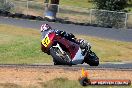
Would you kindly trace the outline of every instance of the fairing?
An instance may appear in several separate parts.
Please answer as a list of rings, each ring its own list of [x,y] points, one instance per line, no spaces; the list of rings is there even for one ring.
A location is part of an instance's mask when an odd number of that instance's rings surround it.
[[[42,43],[41,41],[41,50],[46,53],[47,53],[50,47],[52,47],[52,46],[56,41],[62,45],[67,49],[67,52],[69,52],[71,59],[75,59],[74,58],[79,49],[79,45],[75,43],[70,41],[65,38],[58,35],[57,35],[53,32],[54,33],[50,33],[47,35],[50,41],[50,42],[47,46],[46,48]]]

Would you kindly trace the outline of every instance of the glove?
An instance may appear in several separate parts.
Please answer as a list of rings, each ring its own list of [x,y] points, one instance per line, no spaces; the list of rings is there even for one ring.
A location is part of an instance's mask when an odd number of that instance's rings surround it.
[[[69,37],[72,39],[76,38],[75,37],[72,33],[69,33]]]
[[[58,30],[54,30],[57,35],[62,35],[63,33],[63,31]]]
[[[65,31],[60,31],[60,35],[64,36],[66,33]]]

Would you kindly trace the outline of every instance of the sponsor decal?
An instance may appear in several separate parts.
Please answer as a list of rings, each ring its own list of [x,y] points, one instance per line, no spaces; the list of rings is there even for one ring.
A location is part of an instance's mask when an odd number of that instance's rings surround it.
[[[131,81],[128,79],[91,79],[89,78],[89,74],[86,70],[85,72],[83,68],[82,67],[81,77],[79,77],[79,82],[82,86],[95,85],[118,85],[116,86],[121,85],[125,86],[123,85],[127,86],[126,85],[128,86],[131,85]]]

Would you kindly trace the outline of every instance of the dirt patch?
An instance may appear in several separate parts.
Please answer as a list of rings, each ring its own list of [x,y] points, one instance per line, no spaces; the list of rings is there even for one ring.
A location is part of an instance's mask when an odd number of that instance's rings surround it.
[[[38,86],[40,82],[45,82],[53,79],[62,77],[64,78],[68,78],[70,80],[78,80],[78,79],[81,75],[81,69],[78,71],[74,71],[59,69],[51,69],[29,68],[0,68],[0,83],[12,83],[24,86],[32,85],[36,85]],[[132,71],[124,71],[108,70],[87,70],[89,73],[89,77],[92,79],[114,79],[112,78],[117,79],[130,79],[132,82]]]

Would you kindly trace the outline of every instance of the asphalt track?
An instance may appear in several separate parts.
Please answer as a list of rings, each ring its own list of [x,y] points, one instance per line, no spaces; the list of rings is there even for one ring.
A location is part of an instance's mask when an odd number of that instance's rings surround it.
[[[73,70],[71,71],[76,70],[80,70],[82,68],[89,70],[117,70],[128,71],[132,71],[132,64],[130,63],[124,64],[126,63],[119,64],[115,64],[109,63],[101,64],[98,66],[91,66],[84,64],[86,65],[75,65],[71,66],[63,65],[54,65],[50,63],[51,64],[40,64],[42,65],[38,64],[28,65],[24,64],[26,65],[22,64],[23,65],[19,64],[2,64],[1,63],[0,68],[6,68],[4,67],[11,68],[35,68],[50,69],[60,69]]]
[[[71,24],[64,24],[51,22],[39,21],[34,21],[23,19],[16,19],[12,18],[0,17],[0,24],[8,24],[12,25],[19,26],[27,28],[34,28],[39,30],[41,25],[45,23],[46,23],[50,24],[53,28],[66,31],[66,32],[76,34],[87,35],[99,37],[108,39],[121,41],[132,42],[132,29],[119,29],[105,28],[97,27],[87,26],[83,26]]]
[[[57,23],[41,21],[34,21],[22,19],[16,19],[10,18],[0,17],[0,24],[6,24],[18,26],[25,28],[34,28],[39,30],[40,26],[45,23],[46,23],[50,24],[53,28],[57,29],[64,30],[70,33],[70,32],[72,33],[86,35],[94,36],[108,39],[116,40],[121,41],[132,42],[132,31],[131,29],[127,30],[121,29],[123,30],[119,29],[115,29],[105,28],[98,27],[86,26],[82,26],[70,24],[65,24]],[[74,67],[84,67],[86,68],[93,69],[91,68],[95,69],[97,68],[98,69],[104,68],[106,69],[110,68],[115,69],[132,69],[132,63],[105,63],[106,64],[101,64],[97,67],[91,67],[87,65],[78,65]],[[5,66],[15,66],[13,65],[0,65],[0,67]],[[22,66],[20,65],[14,65],[17,66]],[[34,66],[38,66],[40,65],[36,65]],[[50,66],[49,64],[48,66]],[[75,66],[71,66],[73,67]]]

